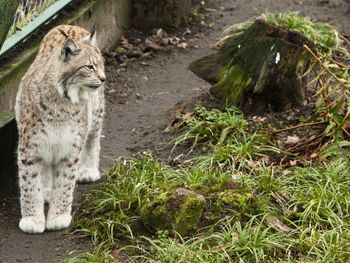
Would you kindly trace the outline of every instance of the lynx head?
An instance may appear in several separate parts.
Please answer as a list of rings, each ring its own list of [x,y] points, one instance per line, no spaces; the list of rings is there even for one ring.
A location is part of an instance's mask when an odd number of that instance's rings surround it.
[[[104,67],[103,58],[99,49],[96,43],[96,35],[94,29],[91,34],[86,37],[81,39],[80,41],[74,40],[65,33],[60,30],[62,34],[66,37],[66,39],[61,48],[59,56],[61,67],[61,71],[58,88],[60,94],[73,103],[77,103],[88,98],[90,93],[101,87],[106,78],[104,71]]]

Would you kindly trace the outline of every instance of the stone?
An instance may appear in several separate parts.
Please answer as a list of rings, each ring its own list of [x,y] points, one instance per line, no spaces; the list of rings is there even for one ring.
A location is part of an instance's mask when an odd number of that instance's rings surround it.
[[[161,230],[167,230],[174,231],[183,236],[191,234],[196,230],[206,205],[205,198],[202,196],[190,190],[182,188],[178,188],[171,191],[161,193],[159,196],[143,205],[141,212],[141,218],[144,224],[149,228],[156,231]]]

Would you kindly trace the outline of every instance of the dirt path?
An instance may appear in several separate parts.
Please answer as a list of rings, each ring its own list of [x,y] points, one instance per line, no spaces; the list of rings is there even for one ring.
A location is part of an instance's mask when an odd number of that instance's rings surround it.
[[[102,150],[101,166],[104,170],[112,160],[120,156],[128,156],[140,150],[158,148],[168,139],[162,132],[169,120],[169,110],[177,103],[207,92],[209,86],[190,72],[187,68],[190,62],[208,53],[210,45],[218,35],[222,28],[233,23],[242,21],[248,18],[257,16],[266,11],[275,12],[291,10],[298,11],[305,15],[331,22],[350,35],[349,17],[350,13],[350,3],[346,0],[310,0],[306,1],[294,0],[210,0],[208,5],[212,10],[212,17],[215,22],[213,29],[203,29],[198,38],[199,48],[191,50],[174,49],[172,52],[158,55],[155,59],[146,62],[150,65],[144,65],[137,61],[130,63],[124,72],[117,73],[118,66],[115,61],[107,66],[107,70],[109,79],[107,92],[108,98]],[[34,236],[22,233],[18,230],[17,226],[20,215],[18,200],[16,198],[9,200],[0,200],[0,262],[55,262],[82,252],[88,250],[90,245],[88,240],[74,239],[70,238],[62,232],[52,232]],[[78,192],[82,192],[86,187],[79,186]]]

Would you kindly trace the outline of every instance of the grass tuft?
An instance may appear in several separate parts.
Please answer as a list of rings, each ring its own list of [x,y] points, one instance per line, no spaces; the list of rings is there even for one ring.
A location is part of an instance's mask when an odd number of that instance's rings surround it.
[[[72,263],[81,262],[214,262],[347,262],[350,255],[350,174],[350,159],[345,155],[348,144],[344,141],[334,142],[324,149],[320,161],[312,166],[306,163],[301,167],[284,168],[274,164],[266,164],[263,157],[270,152],[278,152],[278,148],[264,136],[258,133],[251,133],[242,115],[237,110],[219,111],[207,111],[203,108],[199,108],[197,115],[186,127],[178,142],[187,140],[193,143],[193,150],[201,143],[206,145],[206,151],[193,158],[191,164],[183,167],[170,167],[150,156],[143,156],[134,160],[117,160],[107,173],[107,180],[94,192],[86,197],[85,201],[75,215],[75,232],[92,237],[95,247],[94,252],[76,257],[66,262]],[[145,228],[141,216],[142,207],[177,188],[185,188],[204,198],[206,205],[197,228],[187,235],[182,236],[170,229],[157,229]]]

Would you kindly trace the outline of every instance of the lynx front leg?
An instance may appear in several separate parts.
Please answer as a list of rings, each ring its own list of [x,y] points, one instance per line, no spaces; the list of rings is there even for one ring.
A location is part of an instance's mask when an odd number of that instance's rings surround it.
[[[72,160],[64,160],[58,165],[53,177],[52,185],[52,189],[46,225],[46,229],[51,230],[58,230],[66,228],[70,225],[72,218],[71,214],[71,210],[73,199],[73,193],[76,181],[78,176],[79,158]]]
[[[23,153],[19,153],[19,159],[18,163],[19,167],[20,200],[21,206],[21,211],[22,217],[19,223],[19,228],[24,232],[33,234],[38,233],[44,232],[45,228],[44,201],[41,177],[43,176],[42,171],[43,171],[41,162],[41,158],[34,158],[27,156]]]
[[[82,157],[81,167],[80,169],[78,181],[83,183],[92,182],[96,181],[96,180],[100,179],[99,165],[100,145],[100,139],[101,129],[97,130],[99,131],[93,132],[88,136],[88,137],[86,145],[84,149],[83,148]]]

